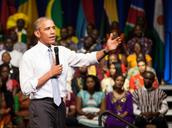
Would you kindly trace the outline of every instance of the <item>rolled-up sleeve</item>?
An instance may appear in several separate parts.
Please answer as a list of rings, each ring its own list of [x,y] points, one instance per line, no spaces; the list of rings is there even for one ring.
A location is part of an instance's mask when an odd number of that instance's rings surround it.
[[[81,53],[77,53],[68,49],[65,49],[65,53],[67,53],[66,56],[68,53],[67,59],[68,57],[68,62],[69,66],[74,67],[88,66],[93,64],[97,64],[98,62],[98,61],[96,57],[96,52],[87,53],[85,54]]]
[[[20,73],[20,85],[22,92],[26,95],[30,95],[30,94],[35,92],[37,91],[36,87],[38,83],[38,77],[37,79],[34,75],[33,68],[31,64],[29,58],[28,60],[27,55],[23,55],[22,59],[20,63],[19,69]]]

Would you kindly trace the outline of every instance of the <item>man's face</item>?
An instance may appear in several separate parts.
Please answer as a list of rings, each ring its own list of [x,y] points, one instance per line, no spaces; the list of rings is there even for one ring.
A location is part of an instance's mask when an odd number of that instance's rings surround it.
[[[147,88],[151,88],[153,83],[155,79],[155,75],[154,77],[153,73],[146,72],[143,74],[144,82],[144,86]]]
[[[37,33],[35,34],[40,41],[46,45],[55,44],[56,37],[56,33],[55,26],[54,22],[50,20],[46,20],[42,21],[39,25],[40,26],[38,30],[34,33]]]
[[[68,36],[68,32],[66,28],[62,28],[61,31],[61,37],[62,39],[66,39]]]

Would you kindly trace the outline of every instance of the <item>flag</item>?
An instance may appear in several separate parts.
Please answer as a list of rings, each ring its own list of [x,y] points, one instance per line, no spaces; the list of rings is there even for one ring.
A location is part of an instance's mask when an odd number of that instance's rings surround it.
[[[90,24],[94,24],[95,26],[95,20],[94,9],[94,5],[92,4],[94,4],[93,0],[81,0],[82,2],[82,3],[84,14],[86,18],[88,23]]]
[[[164,46],[165,44],[164,55],[165,53],[164,58],[165,62],[164,67],[164,79],[167,84],[171,85],[172,83],[172,49],[171,51],[172,47],[172,12],[171,14],[172,10],[172,1],[170,0],[166,0],[162,2],[164,2],[164,19],[165,35],[165,41]]]
[[[37,8],[36,0],[19,0],[18,7],[18,12],[24,13],[28,18],[30,22],[31,23],[33,23],[38,17],[38,13]],[[28,27],[29,29],[28,30],[32,29],[31,28],[31,25],[30,23],[30,27],[29,25]]]
[[[127,16],[127,21],[125,29],[125,35],[128,36],[129,32],[132,30],[136,23],[138,17],[143,17],[145,16],[144,7],[144,0],[132,0],[131,3],[129,10],[128,17]]]
[[[112,23],[114,21],[118,21],[118,17],[117,6],[116,0],[105,0],[104,3],[104,8],[108,17],[109,21],[109,23]]]
[[[59,0],[49,0],[49,1],[46,11],[46,16],[52,19],[54,22],[55,23],[57,32],[57,36],[60,36],[60,29],[62,28],[63,24],[63,17],[62,12],[61,1]]]
[[[164,30],[163,9],[163,5],[162,0],[157,0],[155,1],[154,16],[154,25],[153,23],[154,29],[154,34],[155,38],[154,45],[154,53],[153,51],[154,57],[154,67],[156,70],[158,75],[159,74],[161,78],[163,73],[164,67]]]
[[[126,21],[128,13],[128,10],[130,6],[130,2],[126,0],[117,0],[117,5],[118,9],[117,7],[118,11],[117,9],[118,14],[119,26],[121,31],[124,32],[125,26]]]
[[[8,17],[16,12],[15,4],[13,0],[3,0],[1,1],[0,12],[0,19],[2,27],[2,30],[5,31],[6,31],[6,24]]]
[[[82,3],[82,1],[80,1],[79,6],[77,19],[76,30],[76,34],[79,39],[85,36],[85,32],[87,24],[86,18],[84,14]]]

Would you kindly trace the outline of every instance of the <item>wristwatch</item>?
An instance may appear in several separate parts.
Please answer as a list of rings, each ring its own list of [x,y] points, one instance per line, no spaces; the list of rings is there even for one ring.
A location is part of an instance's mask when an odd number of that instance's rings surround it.
[[[103,51],[105,55],[108,55],[109,53],[110,52],[106,49],[103,50]]]

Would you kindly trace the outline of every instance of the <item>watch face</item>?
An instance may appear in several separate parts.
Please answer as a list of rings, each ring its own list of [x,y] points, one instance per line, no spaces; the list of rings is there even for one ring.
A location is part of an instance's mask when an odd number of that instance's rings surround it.
[[[113,32],[113,36],[112,39],[114,39],[118,37],[119,36],[117,32]]]
[[[105,55],[109,53],[109,51],[105,49],[103,51]]]

